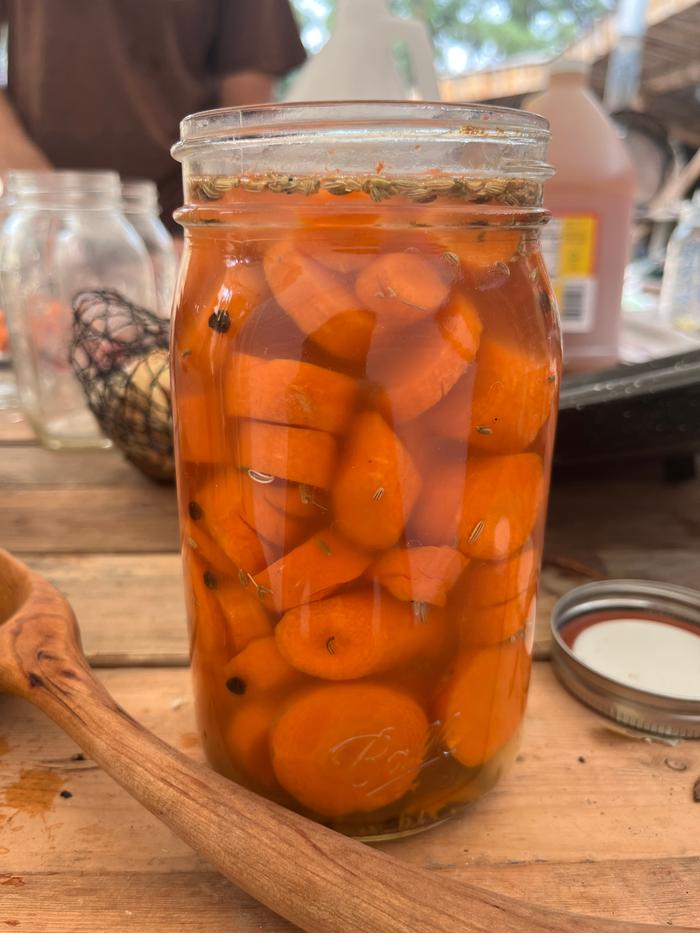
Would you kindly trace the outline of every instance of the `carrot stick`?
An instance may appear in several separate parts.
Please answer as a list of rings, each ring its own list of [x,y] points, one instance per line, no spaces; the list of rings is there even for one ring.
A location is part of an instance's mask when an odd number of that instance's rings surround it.
[[[413,699],[401,691],[378,684],[334,684],[311,688],[293,700],[273,728],[271,738],[273,765],[280,784],[302,804],[315,812],[331,817],[376,810],[401,798],[410,788],[420,769],[428,727],[425,713]]]
[[[342,433],[351,419],[358,395],[358,386],[355,380],[326,368],[291,359],[265,359],[240,353],[235,357],[231,374],[225,384],[225,411],[230,415],[289,425],[314,428],[332,433]]]
[[[510,639],[527,626],[533,607],[534,589],[530,589],[506,602],[495,605],[476,608],[465,604],[460,613],[458,623],[460,638],[462,648],[492,646]]]
[[[449,592],[469,562],[460,552],[448,547],[433,547],[394,548],[381,554],[370,567],[369,575],[375,579],[399,600],[429,603],[438,606],[445,606]]]
[[[304,682],[304,676],[283,658],[278,649],[274,636],[254,639],[224,667],[223,676],[228,690],[234,698],[238,698],[242,707],[244,702],[243,698],[255,698],[288,690]]]
[[[435,641],[442,638],[445,624],[444,614],[437,608],[401,602],[383,593],[376,593],[368,589],[340,595],[296,607],[285,613],[275,630],[275,636],[281,654],[295,667],[311,675],[333,680],[353,679],[397,667],[427,651]]]
[[[351,427],[332,489],[332,501],[338,529],[362,548],[371,550],[389,547],[397,541],[418,496],[421,484],[420,477],[410,457],[398,438],[380,415],[375,412],[364,412],[357,417]]]
[[[280,613],[305,602],[320,599],[332,592],[341,585],[359,578],[371,562],[370,556],[351,545],[337,532],[330,528],[326,528],[310,537],[307,541],[287,553],[275,563],[259,573],[254,578],[265,603]]]
[[[364,359],[374,327],[374,319],[350,289],[327,269],[310,259],[297,249],[292,241],[277,241],[267,251],[264,258],[265,275],[275,297],[279,304],[311,339],[328,352],[343,359],[359,361]]]
[[[256,534],[246,523],[241,515],[241,498],[240,479],[235,471],[216,475],[201,486],[193,500],[201,517],[201,528],[210,535],[214,542],[235,565],[246,573],[254,573],[263,568],[268,562],[263,545]]]
[[[492,758],[513,735],[521,720],[524,710],[530,671],[530,660],[522,638],[498,646],[465,651],[458,658],[455,667],[437,693],[434,717],[442,722],[444,744],[461,763],[468,767],[477,767]]]
[[[337,454],[336,440],[330,434],[305,428],[289,427],[242,419],[238,424],[239,461],[243,467],[261,474],[265,474],[312,486],[329,488]]]
[[[473,458],[467,465],[464,487],[464,497],[459,533],[459,547],[467,556],[487,560],[503,560],[520,550],[531,533],[544,502],[544,480],[541,458],[532,452],[498,457]]]
[[[407,530],[407,538],[422,545],[453,546],[457,542],[465,490],[465,479],[466,467],[462,458],[456,458],[437,463],[427,474],[416,506],[410,517]]]
[[[475,356],[479,343],[481,323],[474,307],[461,293],[456,292],[447,306],[438,313],[436,320],[425,321],[413,328],[405,343],[397,346],[387,366],[380,353],[376,361],[370,351],[367,363],[367,375],[382,386],[380,408],[386,417],[396,422],[403,422],[417,417],[440,401],[454,386]]]

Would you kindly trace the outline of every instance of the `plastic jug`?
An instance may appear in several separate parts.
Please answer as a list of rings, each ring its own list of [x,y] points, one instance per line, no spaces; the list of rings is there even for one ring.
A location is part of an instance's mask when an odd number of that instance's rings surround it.
[[[552,135],[547,157],[557,174],[545,184],[544,203],[552,213],[552,221],[543,232],[543,250],[559,302],[564,342],[564,364],[569,369],[594,369],[614,365],[618,358],[618,340],[624,272],[629,256],[630,228],[635,189],[634,167],[615,126],[587,85],[588,66],[580,62],[560,61],[553,67],[548,90],[525,101],[524,109],[540,114],[549,119]]]
[[[336,26],[327,43],[301,70],[286,96],[286,100],[343,100],[412,99],[439,100],[439,91],[433,60],[432,45],[424,25],[417,20],[398,17],[391,14],[386,0],[337,0]],[[398,58],[401,54],[407,55],[410,78],[408,86],[402,75]]]

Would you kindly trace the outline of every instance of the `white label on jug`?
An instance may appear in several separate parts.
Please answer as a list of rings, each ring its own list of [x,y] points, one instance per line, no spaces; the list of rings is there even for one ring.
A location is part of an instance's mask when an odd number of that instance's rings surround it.
[[[586,333],[593,329],[595,316],[595,303],[597,290],[596,261],[597,218],[593,215],[577,214],[554,215],[542,232],[542,251],[558,302],[563,332]]]

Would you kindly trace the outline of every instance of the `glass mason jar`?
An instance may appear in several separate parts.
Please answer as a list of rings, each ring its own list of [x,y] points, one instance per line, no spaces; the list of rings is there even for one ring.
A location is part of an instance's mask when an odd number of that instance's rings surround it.
[[[73,335],[72,300],[82,289],[114,289],[131,302],[153,309],[155,302],[154,274],[143,242],[122,214],[119,176],[112,172],[40,172],[18,171],[8,174],[8,194],[15,200],[0,234],[0,303],[8,317],[14,365],[21,404],[41,441],[50,448],[107,446],[111,443],[102,435],[68,359]]]
[[[337,829],[366,839],[410,833],[440,821],[491,788],[515,753],[530,673],[535,606],[560,368],[560,339],[553,297],[538,245],[548,128],[542,118],[503,109],[415,103],[349,103],[277,106],[199,114],[185,119],[174,155],[183,162],[186,205],[175,215],[185,230],[185,251],[176,300],[172,352],[180,513],[196,704],[206,754],[215,768],[252,789]]]
[[[128,179],[122,181],[122,201],[124,214],[142,238],[153,265],[156,290],[156,312],[163,318],[170,317],[177,273],[177,259],[172,238],[160,218],[160,210],[158,198],[158,190],[154,182],[144,179]]]
[[[2,297],[0,291],[0,412],[6,411],[12,411],[17,408],[19,401],[16,391],[16,384],[11,362],[11,349],[9,343],[9,330],[7,322],[7,317],[2,307]],[[0,174],[0,228],[9,214],[12,204],[12,198],[7,194],[5,178]]]

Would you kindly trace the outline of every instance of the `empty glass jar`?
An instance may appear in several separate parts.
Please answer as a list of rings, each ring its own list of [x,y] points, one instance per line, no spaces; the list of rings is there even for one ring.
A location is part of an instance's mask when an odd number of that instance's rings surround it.
[[[83,289],[114,289],[130,301],[154,309],[156,300],[153,269],[143,241],[121,212],[121,192],[118,174],[111,172],[37,172],[17,171],[8,176],[8,193],[13,199],[12,210],[3,225],[0,240],[0,303],[7,316],[20,401],[41,442],[52,448],[109,445],[109,441],[102,436],[68,360],[73,332],[72,300]]]
[[[170,317],[177,270],[177,259],[172,238],[160,218],[157,186],[148,179],[130,179],[122,181],[122,190],[123,212],[142,238],[153,264],[156,290],[156,311],[162,317]]]

